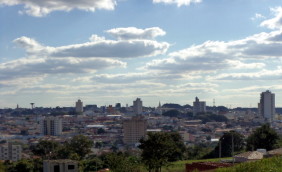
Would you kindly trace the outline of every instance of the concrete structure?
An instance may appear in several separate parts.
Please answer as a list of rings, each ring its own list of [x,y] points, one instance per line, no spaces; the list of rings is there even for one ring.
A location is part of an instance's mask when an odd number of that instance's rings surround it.
[[[78,172],[78,165],[77,161],[69,160],[44,160],[43,163],[43,172]]]
[[[146,133],[147,125],[147,121],[142,117],[136,116],[129,119],[127,119],[123,121],[123,128],[124,136],[123,140],[125,144],[133,144],[138,143],[141,138],[144,137],[145,137]]]
[[[138,98],[134,101],[133,102],[133,110],[135,114],[142,114],[142,102],[140,98]]]
[[[82,113],[83,111],[83,102],[79,99],[76,103],[75,109],[77,113]]]
[[[264,155],[262,152],[254,151],[252,152],[245,152],[234,156],[235,162],[242,162],[251,161],[263,159]]]
[[[60,117],[56,117],[50,116],[52,117],[45,117],[41,122],[41,133],[44,135],[49,135],[56,136],[61,135],[62,131],[62,119],[58,118]]]
[[[4,160],[17,161],[21,159],[22,157],[22,149],[21,145],[13,145],[10,143],[3,145],[0,146],[0,160]]]
[[[194,117],[197,113],[202,112],[206,112],[206,102],[204,101],[199,101],[198,97],[196,97],[194,102],[193,103],[193,113]]]
[[[259,114],[263,117],[269,122],[273,120],[275,115],[275,94],[271,93],[268,89],[266,92],[262,92],[260,98],[260,103],[258,104]]]

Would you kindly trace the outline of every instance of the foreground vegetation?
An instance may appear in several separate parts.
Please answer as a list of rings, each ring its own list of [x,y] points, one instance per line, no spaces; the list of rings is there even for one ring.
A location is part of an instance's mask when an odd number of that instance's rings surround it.
[[[221,168],[216,170],[216,172],[277,172],[282,171],[282,158],[281,156],[279,157],[268,158],[266,159],[260,160],[253,162],[248,162],[239,164],[232,167],[226,168]]]

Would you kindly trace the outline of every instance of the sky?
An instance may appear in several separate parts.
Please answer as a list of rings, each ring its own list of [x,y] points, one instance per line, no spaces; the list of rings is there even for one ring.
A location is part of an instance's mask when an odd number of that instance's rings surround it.
[[[159,102],[164,103],[192,104],[196,96],[210,107],[215,99],[215,106],[223,105],[230,108],[241,107],[257,107],[261,92],[268,90],[275,94],[277,107],[282,107],[282,2],[277,0],[122,0],[0,0],[0,108],[15,108],[17,104],[21,107],[30,107],[31,101],[38,107],[74,106],[76,99],[81,99],[85,104],[112,105],[119,102],[122,106],[129,105],[138,97],[143,101],[143,106],[157,107]]]

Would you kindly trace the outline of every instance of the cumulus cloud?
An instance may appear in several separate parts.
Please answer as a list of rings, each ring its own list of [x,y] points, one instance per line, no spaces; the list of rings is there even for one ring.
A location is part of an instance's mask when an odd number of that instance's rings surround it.
[[[264,19],[265,19],[265,16],[261,15],[263,14],[256,13],[254,17],[251,18],[251,20]]]
[[[119,40],[123,40],[138,39],[153,39],[158,36],[163,36],[167,33],[160,28],[158,27],[147,28],[145,29],[139,29],[135,27],[129,27],[127,28],[119,28],[111,29],[107,31],[105,31]]]
[[[239,73],[238,73],[220,74],[220,75],[212,77],[208,77],[208,79],[213,80],[281,80],[282,78],[282,67],[279,67],[275,70],[265,70],[265,69],[258,72]]]
[[[107,59],[92,58],[86,59],[82,59],[74,58],[68,57],[70,58],[28,58],[20,59],[0,64],[0,80],[8,80],[20,78],[25,77],[34,77],[47,75],[52,74],[70,74],[89,73],[94,72],[101,69],[117,67],[125,67],[126,63],[117,60]]]
[[[185,78],[186,80],[190,80],[197,79],[201,76],[192,75],[174,74],[167,74],[155,72],[154,73],[148,72],[140,72],[138,73],[133,73],[113,74],[97,74],[90,79],[90,78],[80,78],[80,80],[82,80],[87,81],[92,80],[96,82],[103,83],[118,83],[122,84],[127,83],[136,83],[142,81],[162,82],[168,81],[169,84],[172,80],[177,80]]]
[[[178,51],[170,53],[169,57],[162,59],[154,60],[146,64],[145,68],[153,70],[160,70],[170,72],[196,72],[215,71],[223,69],[257,69],[265,67],[265,63],[250,63],[249,60],[256,59],[261,59],[282,58],[282,50],[281,48],[282,44],[281,40],[282,36],[282,31],[279,30],[268,33],[261,33],[253,35],[244,39],[231,41],[227,42],[219,41],[207,41],[202,44],[198,45],[194,45],[185,49]]]
[[[261,26],[266,27],[272,29],[282,29],[282,7],[275,7],[277,8],[273,8],[270,10],[274,13],[275,17],[264,21],[261,24]]]
[[[24,13],[32,16],[39,17],[45,16],[50,13],[54,11],[70,11],[74,9],[78,9],[81,10],[94,12],[97,9],[112,10],[115,8],[116,2],[115,0],[0,0],[0,5],[14,6],[15,5],[22,5],[24,6],[24,10],[20,11],[20,13]]]
[[[111,30],[107,31],[120,36],[117,37],[129,38],[135,37],[135,39],[123,40],[107,40],[103,37],[96,35],[92,35],[89,42],[78,44],[69,45],[58,47],[43,46],[35,40],[31,38],[25,37],[21,37],[14,40],[14,42],[25,49],[31,55],[36,55],[56,57],[80,57],[84,58],[99,57],[114,58],[112,57],[123,58],[127,58],[144,57],[153,56],[166,53],[166,52],[170,45],[166,42],[160,42],[150,39],[164,34],[162,30],[158,28],[151,28],[142,30],[140,29],[142,33],[137,34],[134,30],[124,28],[120,29],[124,31],[124,32],[120,34]],[[116,30],[120,30],[118,27]],[[136,38],[139,37],[139,39]]]
[[[153,3],[157,3],[172,4],[176,4],[178,7],[183,6],[188,6],[192,3],[199,3],[203,1],[201,0],[153,0]]]

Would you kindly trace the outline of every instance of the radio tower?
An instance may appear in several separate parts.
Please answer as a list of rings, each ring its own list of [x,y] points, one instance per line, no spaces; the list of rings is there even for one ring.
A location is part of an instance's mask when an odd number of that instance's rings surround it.
[[[30,103],[31,105],[31,109],[35,108],[34,107],[34,104],[36,103]]]

